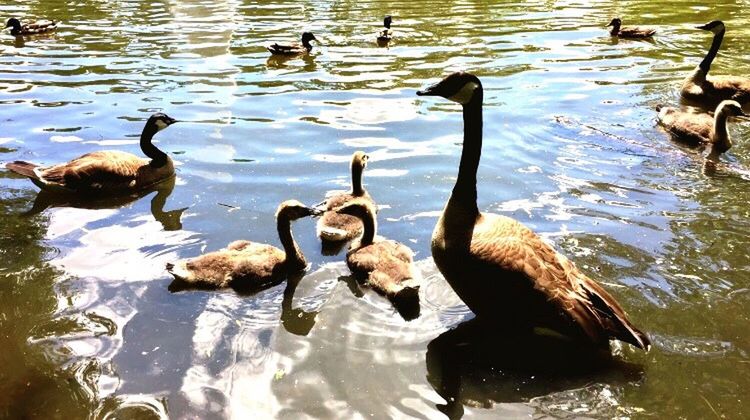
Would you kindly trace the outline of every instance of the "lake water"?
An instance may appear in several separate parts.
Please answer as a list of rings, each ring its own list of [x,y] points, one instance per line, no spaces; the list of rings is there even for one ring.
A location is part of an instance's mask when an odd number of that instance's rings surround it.
[[[139,198],[91,204],[37,201],[37,187],[3,169],[0,175],[0,417],[83,418],[247,418],[441,418],[443,412],[468,418],[551,417],[747,418],[750,414],[750,244],[749,123],[730,125],[735,144],[715,172],[704,172],[701,154],[675,144],[655,124],[655,104],[677,105],[680,81],[703,58],[712,36],[693,27],[718,18],[726,21],[728,32],[712,73],[750,75],[749,2],[645,1],[416,2],[191,0],[80,2],[26,0],[0,4],[1,16],[57,18],[63,22],[55,34],[24,39],[0,34],[0,161],[28,160],[48,165],[108,147],[138,153],[137,140],[146,117],[158,110],[184,121],[157,135],[158,144],[178,163],[176,183]],[[655,347],[647,354],[613,343],[616,362],[592,369],[584,362],[562,374],[555,367],[569,367],[567,357],[538,344],[499,339],[492,345],[462,346],[461,333],[474,343],[499,334],[491,329],[454,328],[472,316],[440,276],[430,258],[430,234],[455,179],[462,136],[461,107],[447,101],[415,97],[415,90],[461,68],[479,75],[485,87],[485,142],[479,174],[479,208],[514,217],[546,237],[619,300],[637,326],[650,334]],[[364,183],[380,206],[378,233],[411,246],[425,279],[419,319],[405,322],[385,299],[350,280],[343,255],[322,255],[312,219],[295,223],[293,231],[311,266],[305,276],[248,297],[229,291],[170,291],[165,262],[220,248],[242,238],[278,244],[273,217],[277,204],[292,197],[314,205],[331,190],[348,188],[348,159],[356,149],[371,155]],[[283,61],[268,59],[267,43],[296,40],[304,28],[320,39],[310,56]],[[612,40],[604,27],[616,15],[627,24],[651,25],[659,30],[653,41]],[[392,14],[395,39],[387,49],[374,43],[385,14]]]

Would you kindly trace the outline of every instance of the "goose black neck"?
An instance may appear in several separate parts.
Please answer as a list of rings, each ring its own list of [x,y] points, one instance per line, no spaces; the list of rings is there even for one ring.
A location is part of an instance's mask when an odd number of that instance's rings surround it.
[[[482,142],[482,128],[483,124],[482,113],[483,92],[479,87],[470,102],[463,107],[464,132],[463,147],[457,180],[452,193],[452,197],[459,200],[464,203],[469,204],[476,210],[477,191],[476,188],[477,177],[476,177],[481,154]]]
[[[712,62],[715,58],[719,50],[725,33],[723,28],[721,31],[715,34],[710,48],[707,54],[699,66],[706,74],[709,72]]]
[[[290,269],[303,269],[306,265],[306,261],[293,237],[291,226],[291,220],[281,212],[277,218],[277,229],[281,243],[284,249],[286,258],[286,263]]]
[[[364,195],[365,190],[364,190],[362,182],[363,173],[363,169],[361,165],[353,164],[351,168],[352,182],[352,195],[356,196],[360,196]]]
[[[167,163],[168,158],[166,154],[153,145],[152,140],[153,136],[159,131],[155,126],[156,125],[148,124],[144,127],[140,140],[140,146],[143,153],[151,159],[150,165],[156,167],[160,167]]]

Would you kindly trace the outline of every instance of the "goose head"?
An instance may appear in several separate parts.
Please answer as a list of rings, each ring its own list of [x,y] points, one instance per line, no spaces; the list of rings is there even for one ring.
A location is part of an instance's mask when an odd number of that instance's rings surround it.
[[[146,127],[153,129],[157,132],[162,130],[175,123],[179,121],[176,120],[163,113],[158,112],[153,114],[148,120],[146,124]]]
[[[716,34],[725,30],[725,26],[723,22],[719,20],[717,20],[698,26],[695,28],[710,31],[715,34]]]
[[[295,220],[306,217],[319,215],[323,212],[318,209],[311,208],[296,200],[288,200],[281,203],[278,208],[276,214],[276,218],[278,219],[283,217],[289,220]]]
[[[471,102],[477,92],[482,92],[482,85],[478,77],[472,74],[464,72],[456,72],[447,76],[437,83],[417,92],[417,96],[440,96],[455,102],[465,105]]]
[[[390,28],[392,20],[392,18],[390,15],[386,15],[384,19],[384,27],[386,28]]]
[[[609,27],[620,28],[620,27],[622,23],[620,18],[613,18],[610,22],[606,27]]]
[[[302,43],[305,44],[309,44],[310,41],[317,41],[316,37],[310,32],[304,32],[302,35]]]
[[[741,105],[737,101],[731,100],[723,100],[718,106],[716,110],[716,115],[721,115],[737,117],[748,117],[750,116],[742,111]]]
[[[369,157],[365,152],[361,151],[357,151],[352,155],[351,166],[352,168],[362,170],[366,167]]]

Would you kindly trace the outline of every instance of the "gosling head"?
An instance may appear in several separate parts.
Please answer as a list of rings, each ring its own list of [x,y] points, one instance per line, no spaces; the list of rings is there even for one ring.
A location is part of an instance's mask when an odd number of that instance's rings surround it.
[[[744,113],[742,109],[740,104],[736,101],[732,100],[723,100],[717,107],[716,111],[716,115],[722,115],[738,117],[748,117],[748,114]]]
[[[351,167],[357,169],[361,170],[365,168],[369,159],[369,155],[362,151],[357,151],[353,153],[351,163]]]
[[[147,127],[155,127],[157,132],[162,130],[175,123],[179,121],[176,120],[163,113],[158,112],[153,114],[148,120],[146,124]]]
[[[296,200],[288,200],[281,203],[278,208],[276,214],[276,218],[284,217],[290,220],[295,220],[306,217],[319,215],[323,212],[318,209],[311,208]]]
[[[384,19],[384,27],[390,29],[392,20],[392,18],[390,15],[386,15]]]
[[[373,218],[375,213],[372,203],[368,200],[364,199],[354,199],[347,202],[343,205],[335,209],[336,213],[350,215],[362,219]]]
[[[717,20],[698,26],[695,28],[710,31],[716,34],[720,32],[725,31],[725,26],[723,22],[719,20]]]
[[[439,82],[424,89],[416,92],[418,96],[441,96],[452,101],[465,105],[471,102],[475,95],[482,92],[482,85],[479,79],[472,74],[464,72],[456,72],[447,76]]]
[[[606,27],[612,27],[619,28],[621,25],[621,19],[619,18],[613,18],[610,22]]]

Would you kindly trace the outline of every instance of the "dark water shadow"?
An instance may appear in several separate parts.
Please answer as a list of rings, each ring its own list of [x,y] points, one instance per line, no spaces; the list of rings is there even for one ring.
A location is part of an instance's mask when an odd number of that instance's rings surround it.
[[[419,296],[418,292],[401,294],[394,297],[385,297],[404,320],[411,321],[418,318],[421,310]],[[351,275],[347,275],[338,277],[338,281],[343,281],[355,297],[360,298],[364,297],[367,287],[364,283],[364,279]]]
[[[532,398],[566,390],[579,388],[594,382],[625,383],[641,380],[643,373],[642,366],[615,359],[608,350],[592,349],[558,337],[506,330],[502,327],[474,318],[440,335],[428,344],[426,356],[427,379],[436,391],[448,403],[437,405],[438,409],[452,419],[462,418],[465,406],[491,408],[495,403],[526,402]]]
[[[25,216],[32,216],[41,213],[49,208],[69,207],[83,209],[111,209],[123,207],[138,200],[155,191],[156,195],[151,200],[150,210],[155,220],[159,222],[166,231],[174,231],[182,229],[181,216],[188,207],[164,212],[165,205],[175,186],[176,177],[173,177],[156,185],[129,195],[123,195],[111,197],[100,197],[90,198],[67,194],[57,194],[42,190],[37,195],[31,209],[21,214]]]
[[[332,241],[321,239],[321,254],[325,256],[335,256],[339,254],[345,247],[350,241],[347,240],[343,241]]]
[[[289,277],[283,294],[282,306],[282,311],[280,319],[283,327],[289,333],[300,336],[307,336],[315,324],[319,311],[312,311],[308,312],[301,308],[297,308],[293,307],[293,300],[297,287],[306,274],[304,271]]]
[[[283,55],[273,54],[266,60],[266,68],[281,69],[291,67],[287,65],[291,60],[301,59],[303,62],[302,70],[308,72],[314,71],[317,67],[313,54],[305,53],[307,54],[289,55]]]

